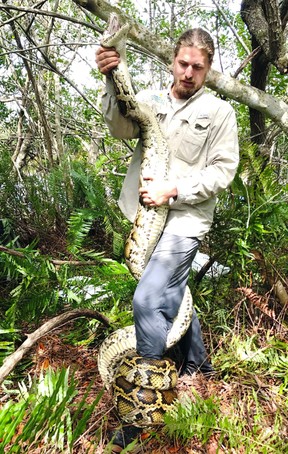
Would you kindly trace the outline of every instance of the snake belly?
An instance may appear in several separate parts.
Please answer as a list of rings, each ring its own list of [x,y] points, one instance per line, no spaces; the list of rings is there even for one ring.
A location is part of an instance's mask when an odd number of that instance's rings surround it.
[[[176,396],[175,386],[175,365],[166,359],[160,360],[136,360],[132,358],[137,358],[135,327],[132,325],[116,330],[101,343],[98,355],[98,369],[103,382],[107,388],[112,388],[114,401],[119,415],[123,421],[141,426],[162,422],[163,414],[174,404]],[[120,63],[111,73],[119,109],[124,116],[137,122],[141,131],[142,153],[140,172],[140,182],[142,186],[141,176],[144,172],[150,175],[157,173],[157,179],[167,180],[169,159],[169,150],[154,112],[147,104],[138,102],[135,96],[127,66],[126,53],[126,42],[130,26],[127,24],[120,27],[117,15],[111,14],[108,27],[100,44],[104,47],[114,47],[120,56]],[[162,233],[167,217],[169,206],[164,204],[159,207],[148,207],[139,202],[136,217],[125,246],[125,257],[128,268],[135,279],[139,280],[148,261]],[[187,286],[177,315],[167,336],[166,349],[170,348],[177,343],[187,330],[191,321],[193,300],[189,287]],[[156,379],[152,378],[155,368],[161,372],[157,374],[157,379],[162,379],[161,385],[155,387]],[[154,365],[152,361],[161,362]],[[147,387],[147,383],[155,384]]]

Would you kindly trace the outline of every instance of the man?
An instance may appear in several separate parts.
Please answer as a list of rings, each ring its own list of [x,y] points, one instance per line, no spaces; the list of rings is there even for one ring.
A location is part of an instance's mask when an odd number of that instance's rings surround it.
[[[169,213],[163,233],[138,284],[133,301],[134,322],[136,327],[137,349],[138,354],[144,357],[157,359],[162,358],[165,348],[167,333],[182,301],[192,262],[201,242],[209,230],[212,223],[217,194],[226,188],[233,180],[238,164],[238,149],[237,128],[234,110],[229,104],[204,90],[205,79],[212,63],[214,52],[214,45],[211,36],[201,28],[186,30],[175,45],[173,65],[173,82],[168,90],[156,91],[143,91],[136,95],[138,100],[148,103],[156,114],[170,150],[169,177],[167,181],[158,181],[157,176],[157,168],[155,175],[144,175],[147,185],[138,188],[141,140],[136,148],[123,186],[119,204],[125,215],[133,222],[136,212],[139,195],[147,206],[158,206],[169,203]],[[118,65],[119,57],[114,49],[100,47],[96,53],[96,62],[101,73],[107,76],[106,92],[103,98],[103,110],[108,127],[113,137],[126,139],[139,137],[139,127],[135,122],[122,116],[118,107],[112,82],[109,76],[112,69]],[[191,325],[179,344],[184,358],[181,375],[201,372],[208,377],[213,371],[203,343],[199,321],[194,310]]]

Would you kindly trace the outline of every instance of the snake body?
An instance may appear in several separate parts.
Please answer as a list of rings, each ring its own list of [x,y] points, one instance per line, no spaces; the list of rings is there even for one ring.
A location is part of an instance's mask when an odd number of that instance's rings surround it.
[[[159,360],[161,364],[133,359],[137,357],[135,327],[132,325],[115,331],[101,344],[98,355],[98,369],[104,383],[108,388],[112,387],[115,404],[121,418],[126,422],[132,422],[139,425],[153,424],[162,420],[163,415],[175,400],[175,367],[167,360]],[[156,174],[159,180],[167,180],[169,155],[167,143],[163,136],[155,114],[147,104],[138,102],[133,89],[127,67],[126,56],[126,46],[127,36],[130,28],[127,24],[119,28],[119,21],[117,16],[113,14],[110,18],[108,28],[101,42],[102,47],[114,47],[120,56],[120,63],[112,72],[111,76],[115,89],[118,105],[122,115],[136,121],[140,128],[142,144],[142,155],[140,173],[140,185],[144,185],[141,176],[144,172],[150,175]],[[125,247],[125,257],[127,265],[132,275],[139,280],[163,230],[169,209],[168,205],[150,208],[139,202],[136,217]],[[167,336],[166,349],[172,348],[185,333],[191,321],[192,313],[192,296],[187,285],[184,297],[177,315]],[[161,379],[159,386],[154,384]],[[156,369],[161,370],[155,376]]]

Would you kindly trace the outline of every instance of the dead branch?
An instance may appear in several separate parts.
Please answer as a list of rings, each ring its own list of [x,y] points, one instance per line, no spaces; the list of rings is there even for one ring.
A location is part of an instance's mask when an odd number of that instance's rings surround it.
[[[238,76],[244,69],[252,60],[256,55],[258,55],[261,50],[260,46],[259,46],[253,50],[245,59],[241,64],[238,69],[237,69],[233,75],[233,78],[237,78]]]
[[[6,358],[3,364],[0,369],[0,385],[3,381],[27,353],[31,348],[38,340],[49,332],[66,323],[77,318],[82,317],[87,317],[97,319],[107,327],[109,327],[110,323],[109,319],[97,311],[86,309],[76,309],[59,315],[46,322],[35,331],[31,334],[27,334],[27,338],[17,350]]]
[[[76,266],[92,266],[99,265],[99,261],[95,260],[80,261],[74,260],[64,260],[52,259],[48,261],[56,266],[65,265],[67,265],[65,264]],[[3,252],[13,256],[21,258],[25,258],[25,254],[19,251],[14,250],[1,245],[0,246],[0,252]]]

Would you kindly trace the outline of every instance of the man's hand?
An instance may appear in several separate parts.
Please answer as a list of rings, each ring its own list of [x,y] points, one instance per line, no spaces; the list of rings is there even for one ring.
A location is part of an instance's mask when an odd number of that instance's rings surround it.
[[[155,181],[153,177],[148,176],[143,178],[143,180],[148,183],[139,188],[140,196],[144,204],[150,207],[160,206],[169,202],[169,198],[177,196],[177,189],[174,183],[170,181],[159,182]]]
[[[118,66],[120,60],[119,55],[114,48],[109,48],[99,47],[96,52],[96,56],[95,60],[99,70],[103,75],[109,75],[112,69],[113,69]]]

